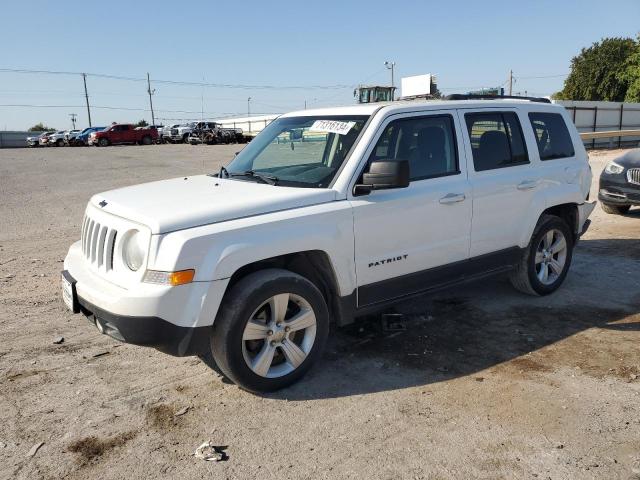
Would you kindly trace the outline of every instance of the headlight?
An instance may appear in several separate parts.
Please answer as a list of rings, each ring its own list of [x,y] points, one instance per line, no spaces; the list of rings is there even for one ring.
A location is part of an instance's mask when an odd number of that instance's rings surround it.
[[[123,245],[123,259],[127,266],[133,271],[137,271],[143,264],[146,252],[143,235],[138,230],[133,230],[128,233]]]
[[[609,174],[618,174],[623,172],[625,168],[618,164],[613,161],[612,161],[605,167],[605,172]]]

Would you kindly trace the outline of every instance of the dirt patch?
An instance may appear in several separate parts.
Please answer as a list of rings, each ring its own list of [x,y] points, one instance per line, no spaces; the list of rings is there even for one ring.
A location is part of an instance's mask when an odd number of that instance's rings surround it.
[[[153,405],[146,410],[146,422],[152,427],[157,430],[170,430],[178,423],[178,419],[175,415],[174,409],[170,406],[166,404],[160,404],[158,405]]]
[[[67,451],[79,454],[78,462],[83,465],[96,462],[104,455],[115,448],[122,446],[134,438],[138,433],[132,430],[127,432],[121,433],[113,437],[107,438],[100,438],[96,436],[88,436],[73,442],[68,446]]]

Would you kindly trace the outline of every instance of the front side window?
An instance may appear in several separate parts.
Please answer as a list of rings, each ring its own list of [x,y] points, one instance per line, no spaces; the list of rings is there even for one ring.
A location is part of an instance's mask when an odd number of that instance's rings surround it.
[[[455,174],[459,173],[455,132],[452,115],[432,115],[431,116],[407,118],[392,121],[387,126],[380,137],[371,155],[370,160],[408,160],[410,167],[410,179],[413,181]]]
[[[475,171],[483,171],[525,164],[529,162],[521,127],[517,115],[513,112],[497,112],[483,113],[465,113],[465,118],[471,143],[473,160]]]
[[[573,144],[568,130],[562,115],[554,113],[529,113],[529,118],[535,135],[541,161],[548,160],[572,157],[575,155]]]

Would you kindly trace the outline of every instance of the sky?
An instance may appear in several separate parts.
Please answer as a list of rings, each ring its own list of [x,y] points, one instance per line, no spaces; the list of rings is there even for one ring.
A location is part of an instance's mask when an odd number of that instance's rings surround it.
[[[119,122],[151,121],[145,74],[150,73],[157,123],[177,123],[184,120],[238,115],[276,113],[313,107],[354,104],[353,89],[359,84],[390,84],[390,74],[383,62],[395,62],[396,86],[402,76],[435,73],[440,90],[446,94],[505,85],[511,68],[515,77],[514,92],[545,96],[561,89],[572,57],[594,42],[609,36],[636,37],[640,31],[640,0],[594,0],[484,1],[333,1],[309,2],[299,1],[148,1],[56,2],[37,0],[28,2],[4,1],[0,18],[0,129],[23,130],[39,122],[60,129],[71,128],[70,114],[76,112],[80,129],[88,124],[82,75],[18,73],[3,70],[16,69],[64,72],[86,72],[93,126]],[[208,86],[177,84],[168,82],[204,83]],[[125,80],[90,74],[132,78]]]

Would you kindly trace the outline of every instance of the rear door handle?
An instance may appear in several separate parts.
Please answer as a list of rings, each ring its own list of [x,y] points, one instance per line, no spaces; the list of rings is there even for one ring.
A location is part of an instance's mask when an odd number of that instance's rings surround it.
[[[518,184],[517,187],[518,190],[527,190],[535,188],[539,185],[537,180],[527,180]]]
[[[449,204],[458,203],[464,201],[467,197],[463,194],[450,193],[439,199],[439,203],[442,204]]]

